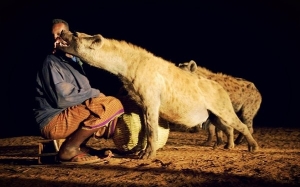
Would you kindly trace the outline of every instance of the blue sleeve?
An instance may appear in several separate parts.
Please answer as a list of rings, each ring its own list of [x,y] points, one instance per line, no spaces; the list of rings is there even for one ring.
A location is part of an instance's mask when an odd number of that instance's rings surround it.
[[[77,105],[88,99],[93,97],[97,97],[101,92],[97,89],[91,88],[90,84],[87,78],[69,65],[65,63],[61,62],[59,63],[52,61],[49,67],[51,76],[53,81],[54,89],[53,91],[56,96],[56,108],[65,108]]]

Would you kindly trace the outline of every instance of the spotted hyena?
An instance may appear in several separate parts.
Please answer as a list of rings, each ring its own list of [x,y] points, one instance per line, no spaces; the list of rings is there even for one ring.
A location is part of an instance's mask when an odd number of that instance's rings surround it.
[[[200,77],[204,77],[211,80],[218,82],[229,94],[233,107],[238,116],[243,123],[246,124],[251,133],[253,133],[253,120],[257,113],[260,107],[262,101],[262,97],[259,91],[252,82],[239,78],[234,77],[220,73],[215,73],[203,67],[197,66],[195,61],[191,60],[190,62],[182,63],[178,64],[180,68],[194,73],[195,74]],[[208,120],[207,127],[208,133],[208,137],[204,145],[211,145],[213,137],[215,133],[215,126]],[[215,145],[219,145],[223,144],[222,131],[216,128],[217,141]],[[239,132],[239,136],[235,139],[235,144],[240,144],[243,139],[243,134]]]
[[[228,148],[234,148],[234,143],[233,128],[244,134],[248,142],[248,151],[257,151],[259,147],[246,125],[242,123],[236,114],[233,108],[228,94],[221,85],[214,81],[204,78],[197,78],[190,72],[181,70],[173,63],[155,55],[142,48],[127,42],[118,40],[105,38],[99,34],[93,36],[83,33],[77,32],[74,34],[69,31],[63,31],[61,34],[61,42],[58,48],[73,55],[77,56],[90,65],[107,71],[119,77],[131,97],[142,107],[145,121],[145,128],[147,136],[147,145],[145,149],[141,154],[141,158],[154,158],[156,155],[157,147],[154,141],[158,139],[157,134],[159,116],[168,121],[178,124],[183,124],[189,127],[193,127],[206,121],[209,115],[215,116],[214,121],[217,126],[228,134],[229,139],[228,144]]]

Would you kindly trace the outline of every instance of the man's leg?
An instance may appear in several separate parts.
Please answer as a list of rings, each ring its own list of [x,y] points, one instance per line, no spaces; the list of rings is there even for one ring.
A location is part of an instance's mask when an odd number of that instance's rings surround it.
[[[114,121],[119,116],[124,113],[123,107],[120,101],[113,97],[100,96],[96,98],[92,98],[88,100],[83,104],[68,108],[60,114],[55,117],[42,131],[43,136],[50,139],[59,139],[63,138],[66,139],[60,148],[58,156],[62,160],[68,160],[72,159],[74,163],[75,162],[90,162],[97,161],[98,157],[94,157],[88,154],[89,152],[88,147],[85,145],[90,137],[103,128],[103,129],[107,129],[105,126],[112,121]]]
[[[65,140],[60,149],[58,155],[60,159],[60,160],[64,161],[65,160],[69,160],[73,158],[75,158],[73,160],[74,162],[78,161],[81,162],[85,161],[89,161],[93,162],[99,160],[97,156],[92,156],[80,150],[80,147],[82,144],[84,142],[90,137],[97,131],[100,129],[87,130],[82,128],[80,128],[77,130]],[[76,158],[77,155],[81,155],[80,157]]]

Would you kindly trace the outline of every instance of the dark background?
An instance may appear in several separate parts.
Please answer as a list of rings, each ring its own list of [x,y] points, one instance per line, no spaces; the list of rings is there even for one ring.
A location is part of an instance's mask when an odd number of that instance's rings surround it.
[[[300,28],[299,5],[294,1],[285,0],[281,1],[196,1],[192,3],[188,1],[146,1],[142,2],[128,1],[112,1],[108,3],[84,0],[77,3],[73,1],[61,3],[57,1],[40,3],[31,1],[18,2],[14,0],[1,2],[1,38],[2,42],[1,51],[1,80],[2,104],[0,137],[38,134],[38,127],[34,125],[31,110],[33,87],[37,65],[43,61],[53,44],[51,32],[51,19],[56,18],[62,18],[69,22],[72,31],[76,30],[90,34],[101,34],[105,37],[128,41],[144,48],[158,56],[159,56],[176,64],[194,59],[198,65],[205,67],[215,72],[220,72],[252,81],[261,92],[263,99],[261,107],[254,121],[254,127],[298,127],[299,121],[297,92],[298,94],[297,67],[299,52],[299,34]],[[92,85],[108,95],[114,95],[121,84],[117,78],[101,70],[90,67],[86,69]]]

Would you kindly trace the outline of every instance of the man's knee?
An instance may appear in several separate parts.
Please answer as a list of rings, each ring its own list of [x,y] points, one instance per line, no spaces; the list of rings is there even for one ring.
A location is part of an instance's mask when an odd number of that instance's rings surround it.
[[[106,98],[110,100],[109,104],[110,103],[111,108],[113,108],[117,110],[123,109],[124,108],[121,102],[118,98],[111,96],[107,96],[108,97]]]

